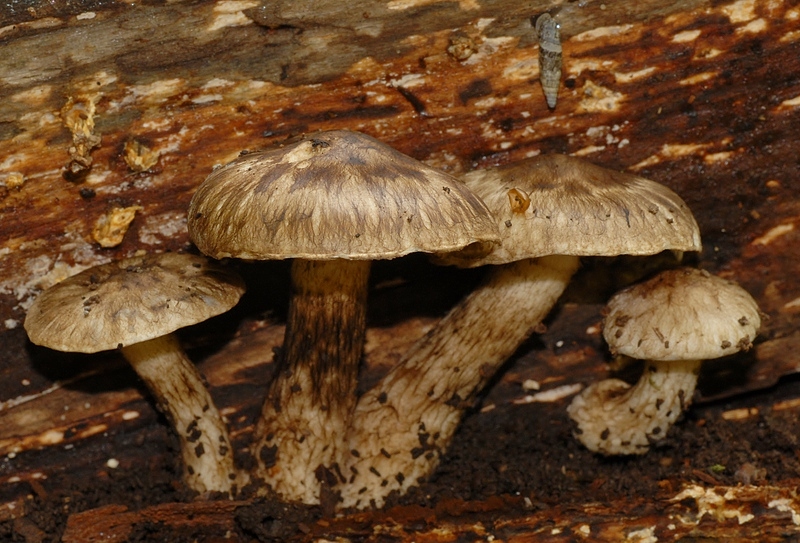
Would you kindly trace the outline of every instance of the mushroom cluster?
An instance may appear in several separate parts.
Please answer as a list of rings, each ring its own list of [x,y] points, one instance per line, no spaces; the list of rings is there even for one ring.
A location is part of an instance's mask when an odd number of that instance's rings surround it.
[[[118,348],[138,373],[179,436],[187,486],[199,492],[218,491],[233,495],[250,480],[288,500],[314,504],[335,495],[341,508],[381,506],[391,492],[405,492],[435,470],[464,413],[487,382],[551,311],[584,257],[700,251],[699,227],[685,203],[670,189],[643,178],[602,168],[580,159],[559,155],[540,156],[505,166],[470,172],[461,180],[419,162],[364,134],[348,131],[320,132],[271,150],[247,154],[212,172],[199,186],[188,209],[188,235],[202,253],[215,259],[234,258],[247,261],[291,259],[291,293],[283,345],[276,355],[276,369],[254,431],[252,473],[236,469],[227,429],[200,374],[183,352],[171,332],[229,310],[244,292],[243,281],[233,272],[200,256],[166,254],[132,258],[86,270],[44,292],[30,309],[24,325],[33,343],[65,351],[92,352]],[[612,352],[646,360],[644,377],[633,387],[613,379],[590,385],[569,407],[578,438],[591,450],[608,454],[639,454],[663,434],[690,403],[701,359],[721,356],[750,347],[760,322],[756,303],[739,287],[701,271],[682,267],[621,292],[610,301],[604,334]],[[415,252],[429,253],[437,264],[488,268],[484,281],[411,348],[381,381],[357,398],[356,387],[364,345],[369,271],[372,260],[397,258]]]
[[[500,229],[501,243],[483,256],[470,249],[439,256],[438,261],[468,267],[491,265],[485,281],[447,314],[434,329],[418,341],[384,379],[360,398],[349,430],[349,449],[353,451],[344,466],[351,479],[341,490],[343,506],[365,507],[371,504],[381,505],[390,491],[403,492],[433,471],[453,436],[463,414],[486,383],[549,313],[579,266],[581,256],[648,255],[666,250],[695,251],[700,249],[699,229],[685,203],[672,190],[647,179],[602,168],[577,158],[548,154],[505,166],[471,172],[464,177],[465,184],[488,204]]]

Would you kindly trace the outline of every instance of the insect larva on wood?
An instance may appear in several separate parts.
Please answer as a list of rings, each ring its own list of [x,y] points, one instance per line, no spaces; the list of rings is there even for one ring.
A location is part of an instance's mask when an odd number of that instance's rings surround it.
[[[535,24],[539,45],[539,58],[540,80],[548,106],[551,109],[556,107],[558,90],[560,85],[562,62],[562,48],[560,40],[560,26],[547,12],[538,17]]]

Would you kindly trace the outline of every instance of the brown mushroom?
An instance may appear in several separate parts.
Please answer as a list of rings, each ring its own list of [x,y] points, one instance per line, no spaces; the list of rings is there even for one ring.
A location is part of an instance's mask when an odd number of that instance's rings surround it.
[[[591,385],[572,400],[567,412],[577,424],[576,437],[590,450],[608,455],[645,454],[652,442],[662,439],[676,420],[691,404],[702,360],[717,358],[750,348],[760,325],[760,316],[756,302],[746,291],[736,284],[698,269],[682,268],[663,272],[649,280],[620,291],[608,303],[603,334],[612,353],[645,360],[644,374],[633,387],[618,379],[608,379]]]
[[[465,176],[465,184],[486,202],[499,224],[502,243],[486,256],[478,257],[468,250],[443,256],[440,260],[465,266],[493,265],[482,285],[462,301],[404,356],[400,363],[358,402],[349,434],[349,448],[354,451],[343,468],[349,482],[341,487],[342,507],[380,506],[390,491],[404,492],[433,471],[450,441],[464,411],[495,372],[542,321],[549,312],[579,266],[579,256],[657,253],[666,249],[693,251],[700,250],[699,228],[686,205],[673,191],[653,181],[599,167],[580,159],[559,155],[546,155],[497,168],[471,172]]]
[[[145,384],[178,434],[185,471],[184,480],[189,488],[201,493],[211,491],[232,493],[247,480],[247,476],[236,472],[228,432],[201,375],[185,354],[173,332],[227,311],[236,304],[245,289],[242,280],[235,272],[195,255],[167,253],[130,258],[90,268],[51,287],[38,296],[27,313],[24,326],[32,342],[52,349],[69,352],[93,353],[118,348]]]
[[[216,258],[227,256],[255,260],[292,258],[292,295],[276,381],[272,383],[256,429],[256,475],[285,498],[318,504],[320,497],[319,467],[331,468],[344,450],[346,429],[354,407],[357,372],[364,342],[367,281],[371,260],[396,258],[413,252],[444,252],[459,249],[471,243],[497,241],[497,228],[484,204],[456,179],[415,160],[362,133],[343,131],[323,132],[278,149],[247,155],[213,172],[200,186],[190,204],[189,234],[201,251]]]

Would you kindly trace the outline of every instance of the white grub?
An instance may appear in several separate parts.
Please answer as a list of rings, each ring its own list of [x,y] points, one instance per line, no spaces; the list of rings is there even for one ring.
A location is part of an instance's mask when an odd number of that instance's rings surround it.
[[[540,80],[545,97],[549,108],[553,109],[556,105],[558,92],[560,85],[562,69],[562,47],[560,39],[560,26],[547,12],[537,18],[535,26],[539,43],[539,58]]]

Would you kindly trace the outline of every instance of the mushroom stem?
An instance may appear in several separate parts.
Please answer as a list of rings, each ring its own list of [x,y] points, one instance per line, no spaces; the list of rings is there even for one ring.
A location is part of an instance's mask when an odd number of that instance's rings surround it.
[[[311,504],[320,503],[321,479],[329,485],[324,469],[333,467],[345,444],[344,438],[347,426],[355,405],[357,375],[365,337],[367,283],[371,261],[359,260],[308,261],[297,259],[292,264],[292,279],[294,290],[290,305],[283,349],[279,358],[276,376],[269,390],[256,430],[257,442],[254,449],[257,462],[256,474],[284,498]]]
[[[425,337],[420,339],[390,373],[359,399],[348,433],[348,454],[342,471],[349,480],[341,489],[341,507],[381,506],[391,491],[404,492],[434,470],[452,437],[464,411],[484,385],[548,314],[579,265],[579,258],[571,256],[548,256],[494,267],[483,284],[454,308]]]
[[[701,360],[661,361],[645,361],[645,371],[634,387],[618,379],[607,379],[591,385],[574,398],[568,409],[568,414],[577,424],[576,438],[590,450],[607,455],[645,454],[651,443],[662,439],[672,425],[691,402],[701,364]]]
[[[227,428],[209,393],[204,379],[186,355],[173,333],[121,348],[121,352],[144,382],[156,401],[158,407],[167,417],[178,435],[185,470],[184,480],[188,487],[200,493],[209,492],[224,492],[230,494],[234,491],[233,485],[243,486],[247,481],[247,475],[236,471]]]

